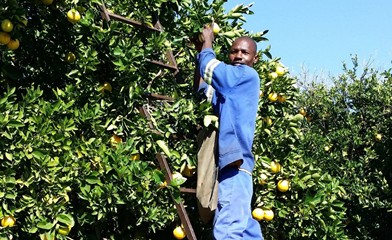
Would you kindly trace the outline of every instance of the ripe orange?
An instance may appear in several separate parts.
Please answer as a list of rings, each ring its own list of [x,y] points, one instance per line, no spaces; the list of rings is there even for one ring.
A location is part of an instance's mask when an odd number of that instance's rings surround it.
[[[278,102],[282,103],[286,101],[286,97],[281,95],[279,95],[277,101],[278,99]]]
[[[76,59],[76,57],[74,53],[72,52],[68,52],[66,55],[66,61],[69,63],[73,63]]]
[[[273,102],[277,101],[278,97],[278,94],[276,93],[269,93],[268,98],[271,102]]]
[[[140,154],[138,153],[134,154],[131,155],[131,160],[134,161],[140,160]]]
[[[162,181],[159,185],[159,188],[163,188],[167,187],[167,183],[165,180],[163,183]]]
[[[196,170],[195,166],[192,166],[188,164],[185,165],[185,166],[181,168],[181,174],[186,177],[190,177],[194,176],[195,172],[196,172]]]
[[[271,171],[272,173],[276,173],[280,172],[281,168],[281,164],[278,162],[273,161],[270,163]]]
[[[176,239],[184,239],[186,236],[186,234],[183,228],[184,227],[178,226],[173,230],[173,234]]]
[[[266,179],[267,181],[268,177],[266,174],[262,173],[260,176],[259,184],[262,185],[266,184],[267,183]]]
[[[277,187],[280,192],[284,192],[288,191],[290,183],[288,180],[280,180],[277,185]]]
[[[217,23],[213,23],[212,27],[213,31],[214,34],[218,34],[220,30],[220,28],[218,24]]]
[[[11,32],[13,29],[13,23],[8,19],[4,19],[1,23],[1,27],[4,32]]]
[[[8,33],[4,32],[0,32],[0,44],[5,45],[7,45],[11,39],[10,35]]]
[[[272,125],[273,122],[271,118],[270,117],[266,117],[265,119],[264,117],[264,120],[268,126]]]
[[[51,5],[53,2],[53,0],[41,0],[41,2],[45,5]]]
[[[112,147],[116,147],[117,145],[118,144],[122,142],[122,138],[115,134],[114,133],[110,139],[110,142],[112,146]]]
[[[5,227],[10,227],[14,226],[15,222],[16,222],[15,218],[11,215],[7,216],[5,216],[1,221],[1,223],[2,227],[7,228]]]
[[[260,208],[255,208],[252,212],[252,214],[253,218],[257,220],[258,221],[263,220],[264,216],[264,211]]]
[[[284,70],[286,69],[280,66],[279,66],[275,68],[277,69],[274,71],[278,74],[277,75],[281,76],[285,74],[286,71]]]
[[[77,23],[81,18],[81,16],[79,12],[76,9],[72,9],[67,12],[67,17],[68,21],[70,21],[72,23]]]
[[[18,39],[13,40],[12,38],[8,43],[7,46],[10,50],[15,50],[19,48],[20,44]]]
[[[378,141],[381,141],[382,139],[382,135],[378,133],[375,135],[375,139]]]
[[[279,75],[275,72],[271,72],[270,74],[269,72],[269,77],[272,79],[276,79],[278,76]]]
[[[110,83],[106,82],[105,82],[102,87],[102,89],[103,91],[112,92],[112,87]]]
[[[274,217],[274,212],[272,210],[268,209],[269,210],[264,210],[264,214],[263,219],[266,221],[271,221]]]
[[[71,229],[69,226],[62,226],[58,229],[58,233],[65,236],[68,235]]]

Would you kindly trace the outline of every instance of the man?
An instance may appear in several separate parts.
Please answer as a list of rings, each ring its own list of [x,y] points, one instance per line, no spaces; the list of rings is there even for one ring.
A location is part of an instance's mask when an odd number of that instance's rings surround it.
[[[202,33],[204,41],[197,59],[199,77],[195,78],[195,87],[200,90],[204,90],[208,98],[212,103],[214,112],[219,118],[218,149],[219,180],[218,189],[218,205],[214,215],[213,230],[214,238],[218,240],[241,239],[263,239],[259,223],[251,217],[251,200],[253,193],[252,171],[254,167],[254,158],[251,152],[253,142],[260,89],[260,80],[258,74],[252,67],[258,60],[256,42],[248,37],[240,37],[233,42],[229,54],[230,65],[219,61],[212,49],[212,44],[214,37],[211,27],[205,27]]]

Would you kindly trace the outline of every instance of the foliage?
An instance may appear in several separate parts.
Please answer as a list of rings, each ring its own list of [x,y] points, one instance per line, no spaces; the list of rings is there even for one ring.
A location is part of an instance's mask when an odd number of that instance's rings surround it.
[[[306,109],[307,115],[311,120],[304,126],[305,138],[300,145],[309,161],[317,165],[334,178],[339,180],[346,193],[342,199],[347,207],[345,227],[350,239],[386,239],[390,236],[392,203],[391,198],[391,136],[391,100],[392,95],[390,71],[380,72],[366,66],[361,74],[358,69],[357,57],[352,57],[354,66],[351,70],[344,64],[344,73],[334,80],[333,85],[329,87],[325,85],[313,83],[304,86],[304,92],[301,99],[301,105]]]
[[[155,159],[155,153],[161,151],[156,142],[161,140],[167,143],[172,154],[169,160],[173,171],[179,171],[184,163],[195,164],[195,139],[199,123],[208,107],[194,103],[191,85],[195,52],[190,39],[198,35],[203,25],[213,20],[221,25],[222,34],[217,40],[217,51],[226,49],[233,38],[245,32],[241,27],[244,13],[251,13],[248,6],[238,6],[229,13],[224,13],[223,1],[216,1],[211,4],[206,1],[105,1],[109,11],[143,23],[151,27],[159,17],[164,32],[149,31],[112,20],[108,22],[102,20],[98,7],[101,1],[73,0],[61,0],[23,1],[7,0],[1,10],[1,18],[11,19],[15,26],[10,34],[12,38],[20,40],[20,47],[13,51],[1,45],[0,88],[2,92],[1,110],[4,114],[2,118],[1,165],[1,216],[13,215],[17,221],[14,227],[2,229],[1,238],[30,238],[39,236],[43,239],[65,238],[64,233],[75,239],[130,238],[155,238],[169,233],[179,222],[171,196],[179,200],[178,186],[159,187],[164,178]],[[147,60],[167,61],[165,54],[167,49],[173,49],[180,72],[175,79],[169,70],[161,70]],[[188,212],[195,220],[195,228],[203,235],[210,228],[199,224],[196,210],[193,206]],[[146,96],[151,93],[156,93],[175,98],[175,102],[151,101]],[[81,20],[77,22],[67,21],[67,11],[75,9],[81,14]],[[149,122],[138,112],[142,105],[152,115]],[[193,196],[183,196],[190,205],[197,206]],[[259,32],[252,36],[257,40],[265,40]],[[190,178],[186,186],[194,187],[195,179]],[[141,161],[129,161],[137,153]],[[156,130],[148,128],[151,123]]]
[[[230,10],[224,8],[225,0],[185,0],[104,1],[108,11],[143,23],[143,27],[136,27],[114,20],[104,21],[99,10],[100,1],[76,0],[19,0],[7,0],[0,12],[1,20],[8,18],[16,25],[10,34],[12,38],[20,40],[20,47],[13,51],[1,45],[0,91],[0,125],[1,129],[0,154],[0,218],[11,215],[17,220],[14,226],[1,229],[0,238],[35,239],[170,239],[174,228],[181,224],[173,200],[184,202],[198,238],[211,240],[211,226],[200,223],[194,195],[180,194],[178,185],[195,188],[196,176],[188,176],[164,188],[164,174],[159,168],[155,153],[164,151],[173,172],[183,172],[185,166],[196,166],[196,136],[206,114],[210,114],[210,105],[195,98],[192,85],[196,52],[192,43],[204,25],[214,21],[222,28],[215,41],[214,49],[220,59],[226,59],[227,52],[233,39],[244,34],[249,35],[258,42],[267,40],[264,35],[267,31],[251,34],[242,28],[246,14],[252,14],[251,5],[239,5]],[[390,191],[386,184],[367,189],[357,186],[355,194],[366,190],[364,197],[351,202],[354,192],[347,189],[347,178],[338,179],[333,165],[325,163],[325,152],[314,151],[313,145],[326,138],[318,136],[321,131],[313,120],[310,124],[297,112],[302,105],[313,118],[318,120],[317,109],[305,97],[300,104],[297,100],[303,95],[296,86],[297,80],[291,76],[277,58],[273,58],[269,47],[259,50],[260,61],[254,66],[263,82],[260,98],[254,146],[256,165],[254,173],[255,195],[253,206],[274,210],[275,219],[261,222],[265,239],[347,239],[354,227],[346,228],[346,213],[363,211],[365,206],[371,206],[370,192],[383,190],[376,205],[388,206],[386,199]],[[149,60],[168,62],[166,50],[173,50],[180,71],[176,74],[152,64]],[[389,153],[388,145],[375,143],[371,147],[371,160],[383,152]],[[276,182],[285,178],[291,182],[289,191],[282,193],[276,190]],[[73,23],[67,20],[67,11],[76,9],[81,15],[81,20]],[[173,98],[174,102],[152,99],[150,94],[160,94]],[[281,163],[282,170],[276,173],[271,172],[270,165],[272,161]],[[361,172],[353,165],[347,173],[365,179]],[[158,18],[163,28],[163,32],[147,30],[156,24]],[[371,173],[373,179],[381,180],[386,170]],[[387,136],[389,129],[378,123],[376,129]],[[142,106],[151,115],[149,120],[139,113]],[[384,137],[382,143],[390,143]]]

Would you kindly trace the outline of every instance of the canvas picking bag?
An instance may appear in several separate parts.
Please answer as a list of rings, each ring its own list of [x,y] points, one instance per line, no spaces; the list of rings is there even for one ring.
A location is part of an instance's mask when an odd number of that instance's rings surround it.
[[[217,153],[217,131],[215,127],[209,126],[201,129],[197,137],[198,149],[197,181],[196,194],[198,205],[199,213],[201,220],[205,223],[210,222],[214,215],[215,209],[217,208],[218,192],[218,167],[217,160],[218,162]]]

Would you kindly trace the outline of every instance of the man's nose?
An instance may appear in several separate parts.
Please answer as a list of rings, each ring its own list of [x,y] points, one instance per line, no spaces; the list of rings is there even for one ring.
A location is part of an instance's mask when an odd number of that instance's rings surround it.
[[[242,53],[238,52],[237,54],[236,52],[235,58],[242,59]]]

